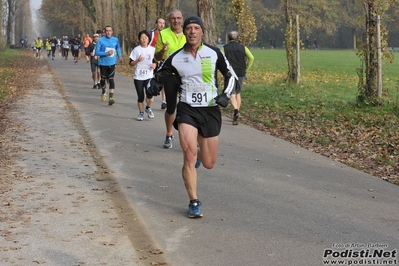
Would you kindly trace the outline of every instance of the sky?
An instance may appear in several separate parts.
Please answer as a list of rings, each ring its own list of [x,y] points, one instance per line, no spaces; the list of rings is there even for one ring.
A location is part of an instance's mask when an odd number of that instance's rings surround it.
[[[40,7],[42,0],[30,0],[30,4],[32,13],[33,20],[35,23],[36,19],[36,12]]]
[[[36,16],[36,11],[40,8],[42,0],[30,0],[31,14],[32,12],[33,28],[34,36],[37,36],[38,34],[38,28]]]
[[[37,10],[40,6],[42,1],[40,0],[30,0],[31,8],[35,10]]]

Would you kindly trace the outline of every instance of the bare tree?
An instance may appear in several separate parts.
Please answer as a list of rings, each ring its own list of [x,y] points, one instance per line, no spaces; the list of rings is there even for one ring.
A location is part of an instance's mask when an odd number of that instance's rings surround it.
[[[32,32],[33,24],[31,9],[30,6],[30,2],[28,2],[19,9],[18,9],[16,13],[15,26],[15,33],[16,39],[19,38],[19,40],[28,38],[29,36],[29,40],[32,36]]]
[[[293,24],[293,17],[291,13],[291,4],[290,0],[284,0],[284,7],[286,23],[285,38],[286,50],[286,54],[288,66],[287,81],[290,81],[295,82],[297,79],[297,71],[294,58],[295,54],[294,53],[294,46],[296,42],[296,32],[295,28]]]
[[[358,101],[368,101],[378,103],[377,98],[381,97],[382,93],[382,87],[381,78],[377,76],[381,71],[381,62],[379,54],[383,49],[380,38],[384,35],[380,33],[379,25],[377,25],[377,21],[380,21],[380,16],[389,8],[392,3],[396,2],[396,0],[363,0],[363,6],[365,11],[366,27],[366,42],[361,49],[359,53],[363,58],[364,65],[365,69],[358,69],[359,81],[359,90]],[[363,74],[365,75],[364,80],[363,79]],[[391,53],[388,50],[387,53]]]
[[[197,0],[197,6],[198,14],[202,19],[204,23],[205,30],[204,37],[204,42],[207,43],[211,45],[215,45],[216,44],[215,21],[215,0]]]
[[[169,13],[172,9],[176,7],[176,0],[169,0],[159,1],[159,0],[157,1],[158,5],[157,5],[159,12],[159,16],[165,18],[166,18]]]
[[[8,0],[4,3],[6,4],[7,20],[6,31],[7,41],[7,45],[14,46],[15,46],[15,27],[16,17],[17,11],[18,11],[25,5],[30,3],[29,0]]]

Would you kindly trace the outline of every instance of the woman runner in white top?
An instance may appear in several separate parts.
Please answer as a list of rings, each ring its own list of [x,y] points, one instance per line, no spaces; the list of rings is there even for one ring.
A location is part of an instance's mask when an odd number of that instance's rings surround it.
[[[157,65],[154,61],[155,48],[149,45],[149,34],[147,30],[143,30],[139,32],[138,36],[140,44],[133,49],[130,55],[130,60],[129,64],[131,67],[135,67],[133,78],[138,98],[137,102],[139,110],[139,114],[137,118],[138,121],[142,121],[144,118],[144,98],[146,98],[146,106],[145,111],[150,119],[154,118],[154,114],[151,108],[152,96],[144,95],[146,91],[145,89],[148,82],[153,76],[153,72]]]

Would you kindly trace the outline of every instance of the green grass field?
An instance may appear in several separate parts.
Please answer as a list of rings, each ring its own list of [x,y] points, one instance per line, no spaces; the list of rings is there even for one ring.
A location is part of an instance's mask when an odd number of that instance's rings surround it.
[[[380,105],[376,106],[368,105],[359,105],[356,100],[358,93],[358,78],[356,69],[362,65],[354,50],[309,50],[301,52],[301,81],[299,85],[285,83],[287,68],[285,50],[265,50],[255,49],[251,51],[255,58],[254,66],[247,75],[242,92],[242,104],[240,112],[244,123],[248,123],[268,133],[287,140],[316,152],[376,175],[390,179],[392,175],[395,183],[399,183],[398,174],[391,175],[393,171],[399,173],[399,145],[398,106],[398,84],[399,62],[389,63],[384,61],[383,74],[383,97]],[[231,116],[231,106],[224,111],[226,115]]]
[[[358,78],[355,70],[360,67],[361,63],[360,59],[353,50],[303,50],[300,55],[301,61],[301,88],[316,90],[321,90],[328,94],[332,93],[335,96],[339,96],[346,101],[354,100],[357,93]],[[253,75],[255,79],[248,83],[255,86],[264,82],[273,83],[275,84],[283,80],[277,78],[284,78],[287,71],[287,63],[285,54],[285,50],[264,50],[254,49],[252,52],[255,58],[255,62],[249,74],[249,78]],[[384,61],[383,68],[383,82],[384,92],[389,94],[391,99],[396,99],[397,91],[399,68],[399,59],[391,63]]]
[[[301,81],[299,85],[290,85],[285,82],[287,67],[285,50],[263,50],[255,49],[251,51],[255,58],[253,67],[248,74],[242,93],[244,108],[248,108],[255,102],[260,105],[269,107],[276,106],[280,108],[291,108],[310,112],[317,106],[323,107],[325,116],[332,118],[339,112],[350,116],[356,106],[356,97],[358,93],[358,78],[355,70],[361,66],[361,62],[353,50],[305,50],[301,52]],[[383,73],[383,84],[384,104],[378,107],[358,108],[360,112],[375,112],[379,114],[383,109],[387,112],[396,112],[398,92],[398,85],[399,61],[392,63],[384,62]]]

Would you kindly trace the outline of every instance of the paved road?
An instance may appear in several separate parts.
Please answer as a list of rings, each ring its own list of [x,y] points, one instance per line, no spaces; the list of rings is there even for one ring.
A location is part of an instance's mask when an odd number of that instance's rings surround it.
[[[164,133],[163,110],[160,110],[160,98],[155,99],[153,109],[156,117],[151,120],[147,118],[141,122],[134,120],[137,116],[136,95],[131,78],[117,74],[116,79],[115,105],[110,107],[100,100],[100,91],[92,89],[89,66],[85,62],[75,65],[70,61],[57,60],[49,62],[51,71],[62,85],[63,96],[74,109],[74,115],[79,116],[84,126],[79,134],[87,134],[103,159],[136,217],[131,223],[135,225],[136,220],[140,220],[141,224],[130,227],[132,231],[139,229],[160,249],[170,265],[186,266],[193,265],[218,265],[222,266],[261,265],[281,266],[294,265],[327,265],[335,257],[353,265],[377,265],[382,259],[372,257],[374,250],[384,250],[386,257],[382,260],[392,260],[391,265],[398,265],[396,252],[399,247],[399,187],[243,125],[232,126],[229,118],[223,119],[218,160],[214,169],[208,170],[202,167],[198,169],[198,181],[199,197],[203,204],[204,218],[193,220],[186,218],[188,200],[181,176],[182,154],[176,131],[173,149],[163,149]],[[133,239],[136,233],[129,235],[133,245],[139,244],[141,240]],[[357,251],[362,251],[367,257],[355,256]],[[330,257],[322,257],[330,251]]]

